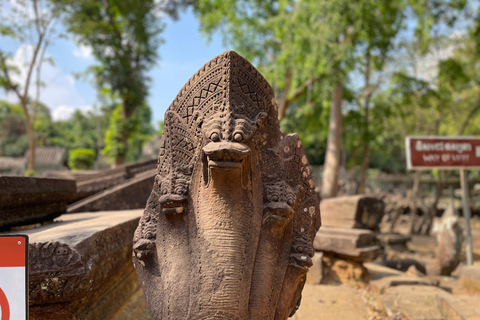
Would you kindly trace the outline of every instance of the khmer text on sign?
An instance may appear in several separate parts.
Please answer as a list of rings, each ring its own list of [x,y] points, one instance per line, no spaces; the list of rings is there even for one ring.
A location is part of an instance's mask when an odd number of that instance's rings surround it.
[[[407,163],[408,169],[449,168],[465,168],[480,167],[480,138],[470,137],[406,137],[407,157]]]

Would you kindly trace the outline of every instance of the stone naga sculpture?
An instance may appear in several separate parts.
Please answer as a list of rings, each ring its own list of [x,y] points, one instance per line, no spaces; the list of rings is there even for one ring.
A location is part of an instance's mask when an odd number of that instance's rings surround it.
[[[272,88],[259,72],[245,59],[233,51],[228,51],[214,58],[200,69],[184,86],[166,112],[164,133],[162,138],[156,178],[151,195],[134,237],[134,263],[152,319],[287,319],[298,308],[307,272],[312,263],[313,249],[312,243],[320,224],[319,206],[309,166],[299,138],[296,134],[285,135],[280,131]]]

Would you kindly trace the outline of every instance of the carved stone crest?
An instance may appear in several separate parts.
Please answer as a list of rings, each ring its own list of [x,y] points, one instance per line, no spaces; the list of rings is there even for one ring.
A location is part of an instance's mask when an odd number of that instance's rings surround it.
[[[165,114],[165,128],[160,150],[157,173],[151,195],[134,237],[134,262],[152,319],[285,319],[294,313],[299,304],[307,272],[312,263],[314,237],[320,225],[320,213],[309,166],[299,138],[294,134],[286,135],[280,132],[273,90],[261,74],[246,60],[235,52],[229,51],[214,58],[200,69],[184,86]]]

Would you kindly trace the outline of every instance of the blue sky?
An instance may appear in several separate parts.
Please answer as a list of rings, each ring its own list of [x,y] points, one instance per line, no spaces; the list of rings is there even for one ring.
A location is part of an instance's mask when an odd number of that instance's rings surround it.
[[[152,80],[148,102],[153,112],[153,123],[155,124],[162,119],[167,108],[185,83],[196,71],[212,58],[226,50],[222,45],[221,37],[217,34],[207,45],[206,38],[200,35],[200,26],[190,9],[180,15],[178,21],[167,20],[167,25],[162,35],[164,42],[159,49],[160,59],[150,72]],[[88,48],[77,46],[74,40],[70,39],[55,39],[54,43],[47,48],[47,55],[55,59],[55,65],[44,64],[42,68],[42,80],[46,86],[41,92],[40,100],[50,108],[54,119],[66,119],[75,109],[88,110],[93,108],[96,102],[96,90],[88,79],[76,78],[74,74],[83,72],[87,67],[95,62],[89,53]],[[0,48],[11,53],[16,64],[20,64],[31,56],[31,50],[27,44],[3,38],[0,38]],[[0,99],[6,99],[12,102],[17,102],[13,94],[6,95],[2,90],[0,94]],[[17,77],[21,80],[21,74]]]

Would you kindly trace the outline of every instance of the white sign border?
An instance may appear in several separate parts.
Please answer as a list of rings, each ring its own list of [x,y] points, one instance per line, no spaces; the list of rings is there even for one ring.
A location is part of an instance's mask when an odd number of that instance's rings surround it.
[[[20,237],[24,238],[25,242],[25,287],[26,311],[25,309],[26,315],[26,320],[30,319],[29,318],[29,236],[25,234],[0,234],[0,237],[7,238],[16,237]]]
[[[480,170],[480,166],[455,166],[451,167],[443,166],[413,166],[411,162],[411,154],[410,149],[411,139],[433,140],[437,139],[448,140],[480,140],[480,136],[406,136],[405,139],[406,149],[406,153],[407,171],[411,171],[415,170],[419,171],[426,170],[431,170],[435,169],[440,170],[455,170],[466,169],[464,170],[476,169]]]

